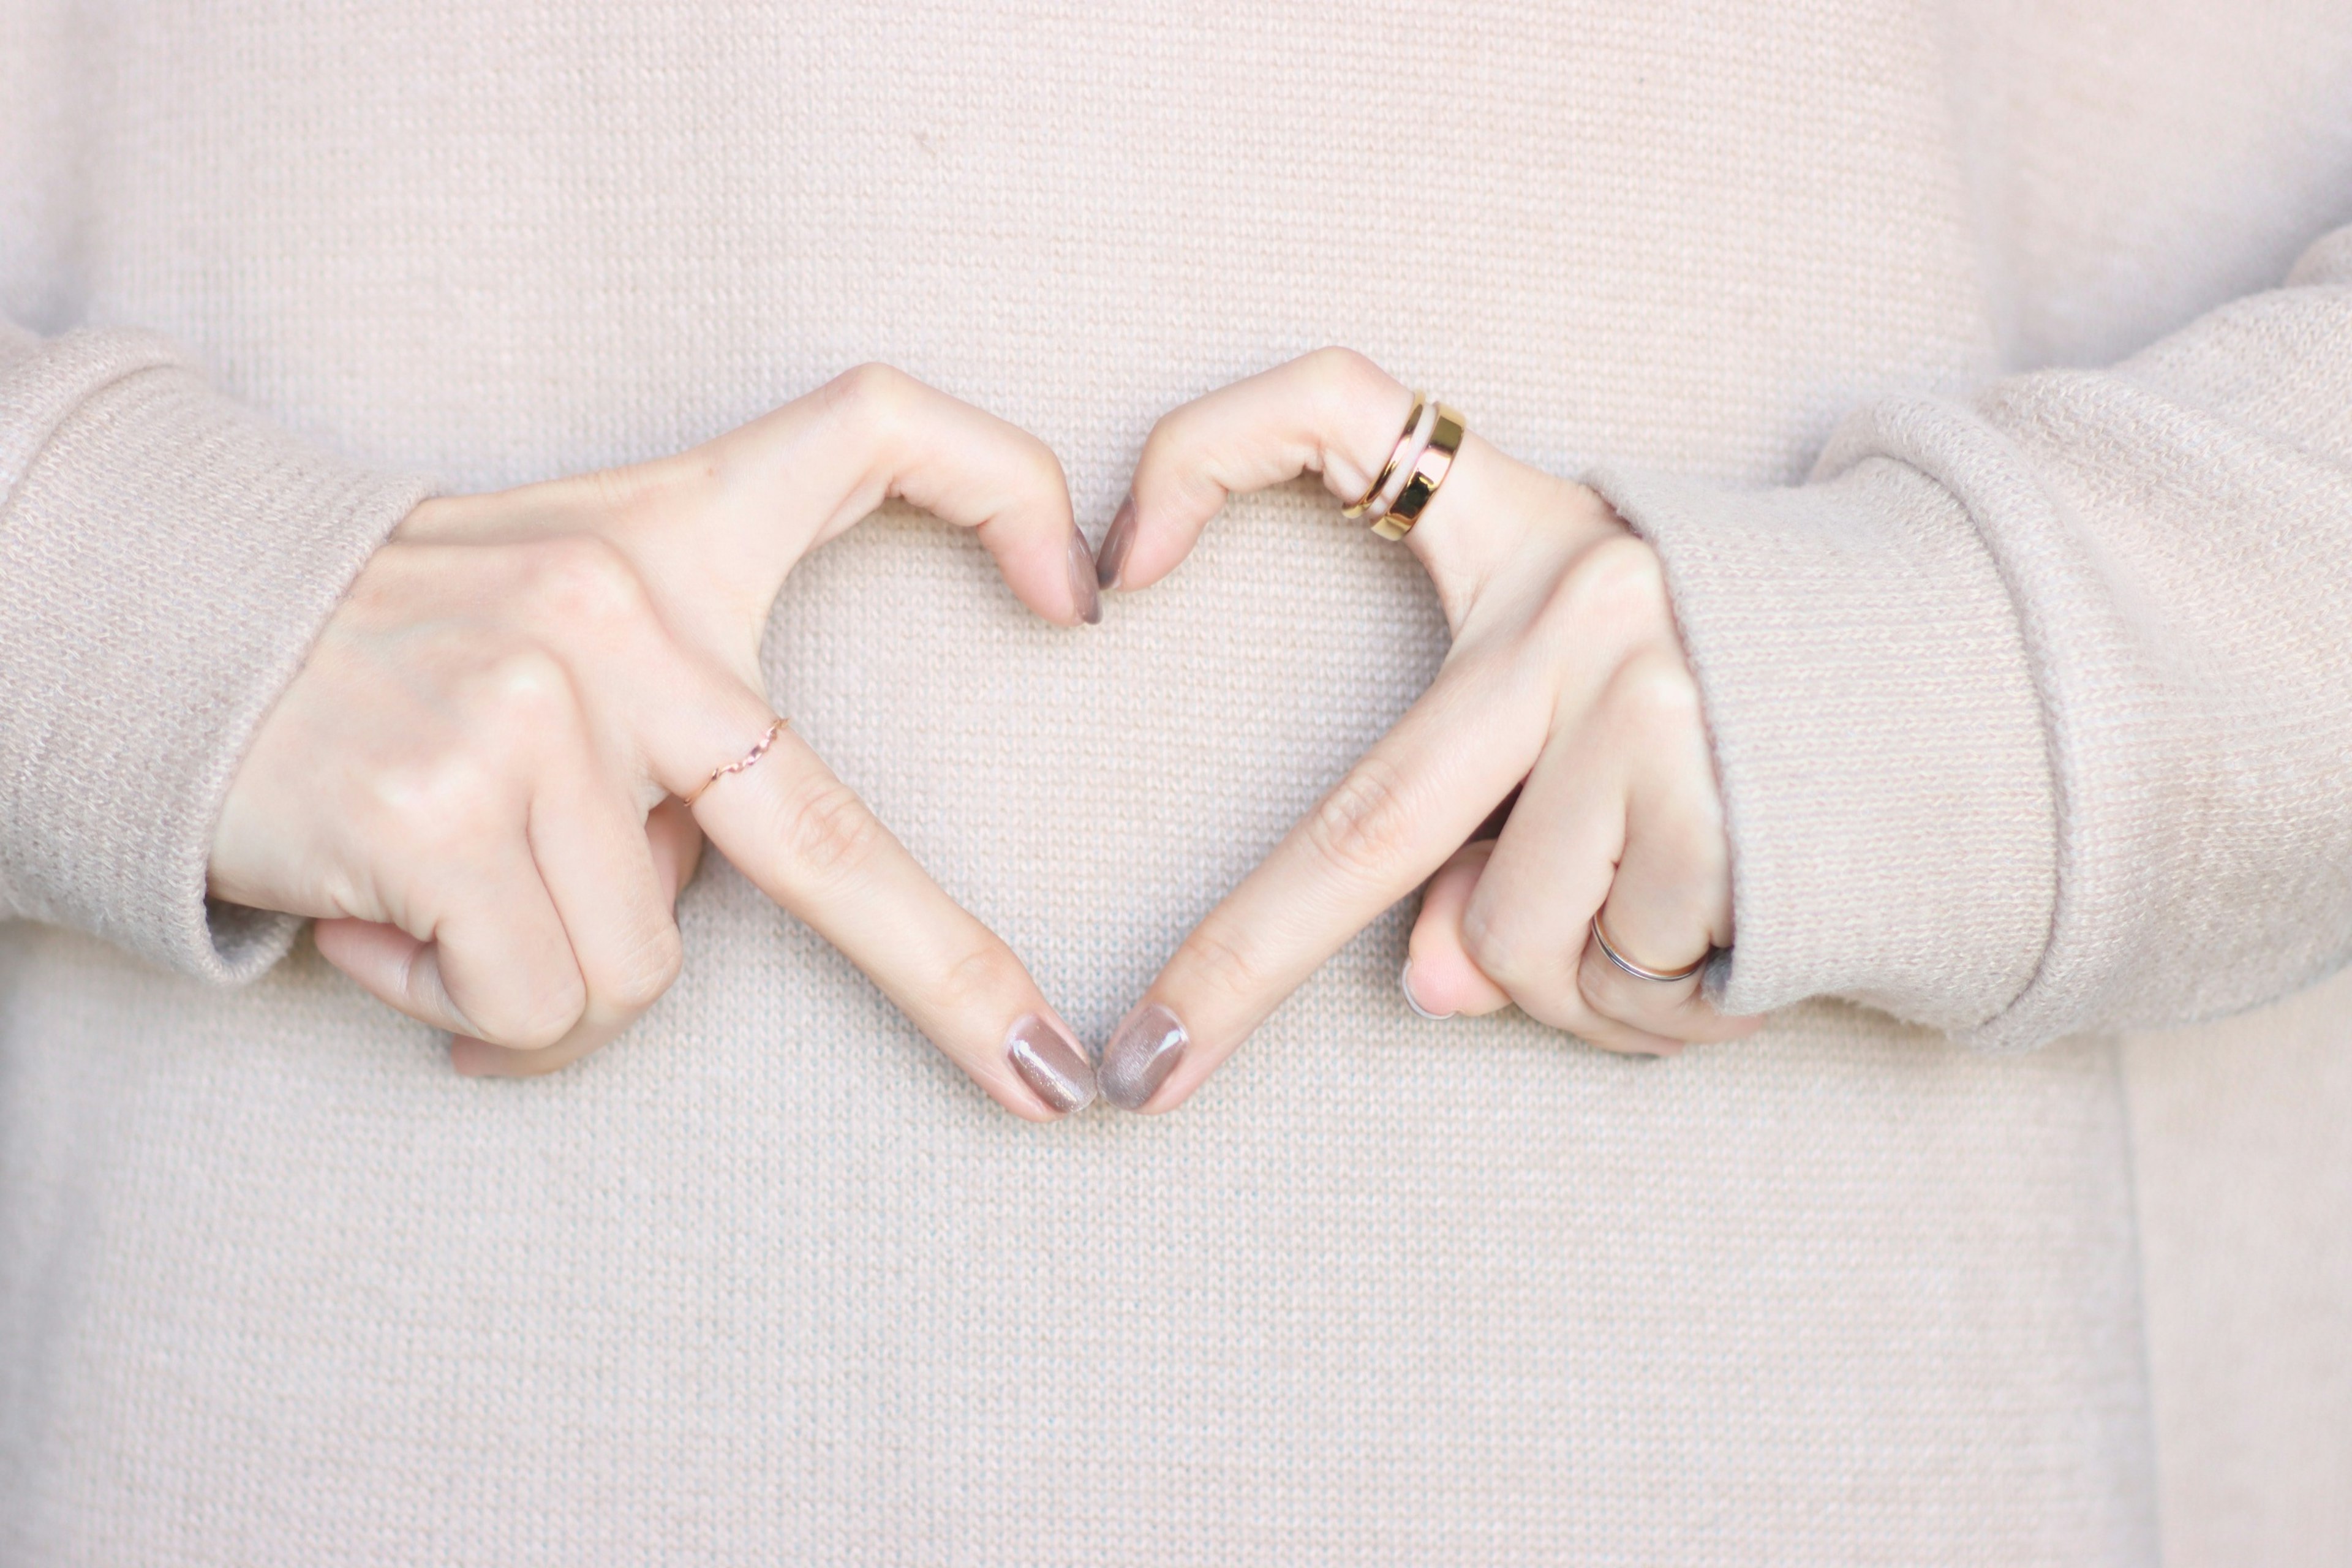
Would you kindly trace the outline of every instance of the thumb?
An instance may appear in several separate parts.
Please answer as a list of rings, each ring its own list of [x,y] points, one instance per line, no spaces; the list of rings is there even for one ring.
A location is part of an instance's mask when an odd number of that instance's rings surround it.
[[[1409,943],[1409,960],[1400,981],[1409,1003],[1418,1011],[1441,1017],[1486,1015],[1508,1006],[1511,998],[1481,972],[1469,955],[1463,930],[1464,919],[1480,879],[1496,845],[1494,839],[1478,839],[1465,846],[1431,878]]]

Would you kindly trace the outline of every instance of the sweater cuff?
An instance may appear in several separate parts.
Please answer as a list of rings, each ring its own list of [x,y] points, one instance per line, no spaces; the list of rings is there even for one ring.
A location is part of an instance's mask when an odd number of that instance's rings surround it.
[[[1711,733],[1732,854],[1736,945],[1709,972],[1708,990],[1726,1011],[1755,1014],[1819,994],[1846,997],[1946,1031],[1969,1031],[2000,1015],[2032,981],[2049,941],[2055,893],[2056,818],[2044,728],[2013,602],[1969,515],[1944,487],[1899,461],[1867,458],[1831,479],[1794,489],[1741,492],[1636,471],[1601,471],[1589,480],[1660,553]]]
[[[0,646],[9,692],[0,710],[0,911],[84,930],[166,967],[224,984],[251,979],[285,954],[301,922],[207,900],[206,870],[212,831],[236,769],[256,730],[366,559],[425,493],[424,481],[369,471],[295,438],[213,391],[167,343],[140,332],[70,333],[0,369]]]

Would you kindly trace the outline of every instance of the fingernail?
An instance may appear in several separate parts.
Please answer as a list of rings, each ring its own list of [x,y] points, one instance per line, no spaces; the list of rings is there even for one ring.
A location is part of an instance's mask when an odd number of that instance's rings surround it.
[[[1170,1009],[1158,1004],[1147,1004],[1136,1009],[1120,1024],[1105,1050],[1099,1072],[1100,1086],[1105,1098],[1124,1109],[1137,1110],[1160,1089],[1182,1057],[1190,1037],[1182,1024]]]
[[[1096,1077],[1082,1050],[1038,1015],[1024,1016],[1012,1028],[1006,1041],[1006,1054],[1019,1075],[1042,1100],[1056,1110],[1066,1114],[1082,1109],[1096,1097]]]
[[[1103,589],[1116,588],[1137,532],[1137,517],[1135,502],[1131,495],[1124,500],[1104,537],[1101,547],[1096,557],[1097,583]]]
[[[1454,1013],[1435,1013],[1426,1008],[1420,1003],[1412,987],[1410,977],[1412,965],[1409,958],[1400,974],[1400,986],[1410,1008],[1421,1017],[1433,1021],[1444,1021],[1456,1016]]]
[[[1070,538],[1068,563],[1074,602],[1080,618],[1087,625],[1098,624],[1102,617],[1095,560],[1088,549],[1082,532],[1074,527]]]

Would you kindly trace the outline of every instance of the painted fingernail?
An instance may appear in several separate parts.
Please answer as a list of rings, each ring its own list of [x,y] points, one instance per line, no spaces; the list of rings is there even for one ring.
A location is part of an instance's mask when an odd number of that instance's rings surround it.
[[[1045,1104],[1066,1114],[1082,1109],[1096,1097],[1096,1079],[1082,1049],[1039,1016],[1032,1014],[1018,1019],[1007,1037],[1006,1053],[1017,1073]]]
[[[1409,958],[1400,974],[1400,987],[1410,1008],[1421,1017],[1433,1021],[1444,1021],[1456,1016],[1454,1013],[1435,1013],[1422,1005],[1413,992],[1411,981],[1412,962]]]
[[[1100,624],[1102,614],[1097,581],[1097,565],[1081,531],[1074,528],[1070,537],[1068,564],[1073,598],[1079,617],[1087,625]]]
[[[1137,517],[1135,502],[1131,495],[1123,500],[1105,535],[1096,559],[1097,583],[1103,589],[1116,588],[1137,532]]]
[[[1158,1004],[1147,1004],[1134,1010],[1119,1026],[1104,1052],[1099,1076],[1102,1093],[1113,1103],[1129,1110],[1140,1109],[1161,1086],[1181,1059],[1190,1040],[1184,1026],[1170,1009]]]

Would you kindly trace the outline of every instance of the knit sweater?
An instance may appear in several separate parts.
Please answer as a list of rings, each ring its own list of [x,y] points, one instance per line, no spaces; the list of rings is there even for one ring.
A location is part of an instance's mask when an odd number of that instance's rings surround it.
[[[2200,1535],[2174,1453],[2116,1030],[2241,1012],[2310,985],[2352,953],[2352,44],[2329,7],[1936,7],[1922,0],[1711,6],[925,6],[99,5],[0,3],[0,1560],[23,1563],[2139,1561]],[[478,1083],[319,961],[293,921],[205,902],[209,831],[242,749],[362,561],[418,498],[646,458],[726,428],[857,360],[881,357],[1034,429],[1064,456],[1083,518],[1107,519],[1150,421],[1168,405],[1327,341],[1441,392],[1504,449],[1595,483],[1661,552],[1706,709],[1732,842],[1738,945],[1711,980],[1727,1006],[1775,1013],[1761,1039],[1650,1065],[1601,1056],[1522,1018],[1423,1022],[1397,994],[1403,910],[1332,962],[1182,1113],[1029,1128],[988,1108],[841,958],[715,863],[683,900],[687,973],[628,1037],[551,1080]],[[1427,684],[1444,627],[1413,565],[1296,486],[1234,504],[1177,576],[1075,635],[1026,619],[971,540],[891,512],[824,550],[786,585],[765,652],[777,706],[1097,1039],[1184,930]],[[2320,1562],[2352,1525],[2339,1500],[2273,1541]]]

